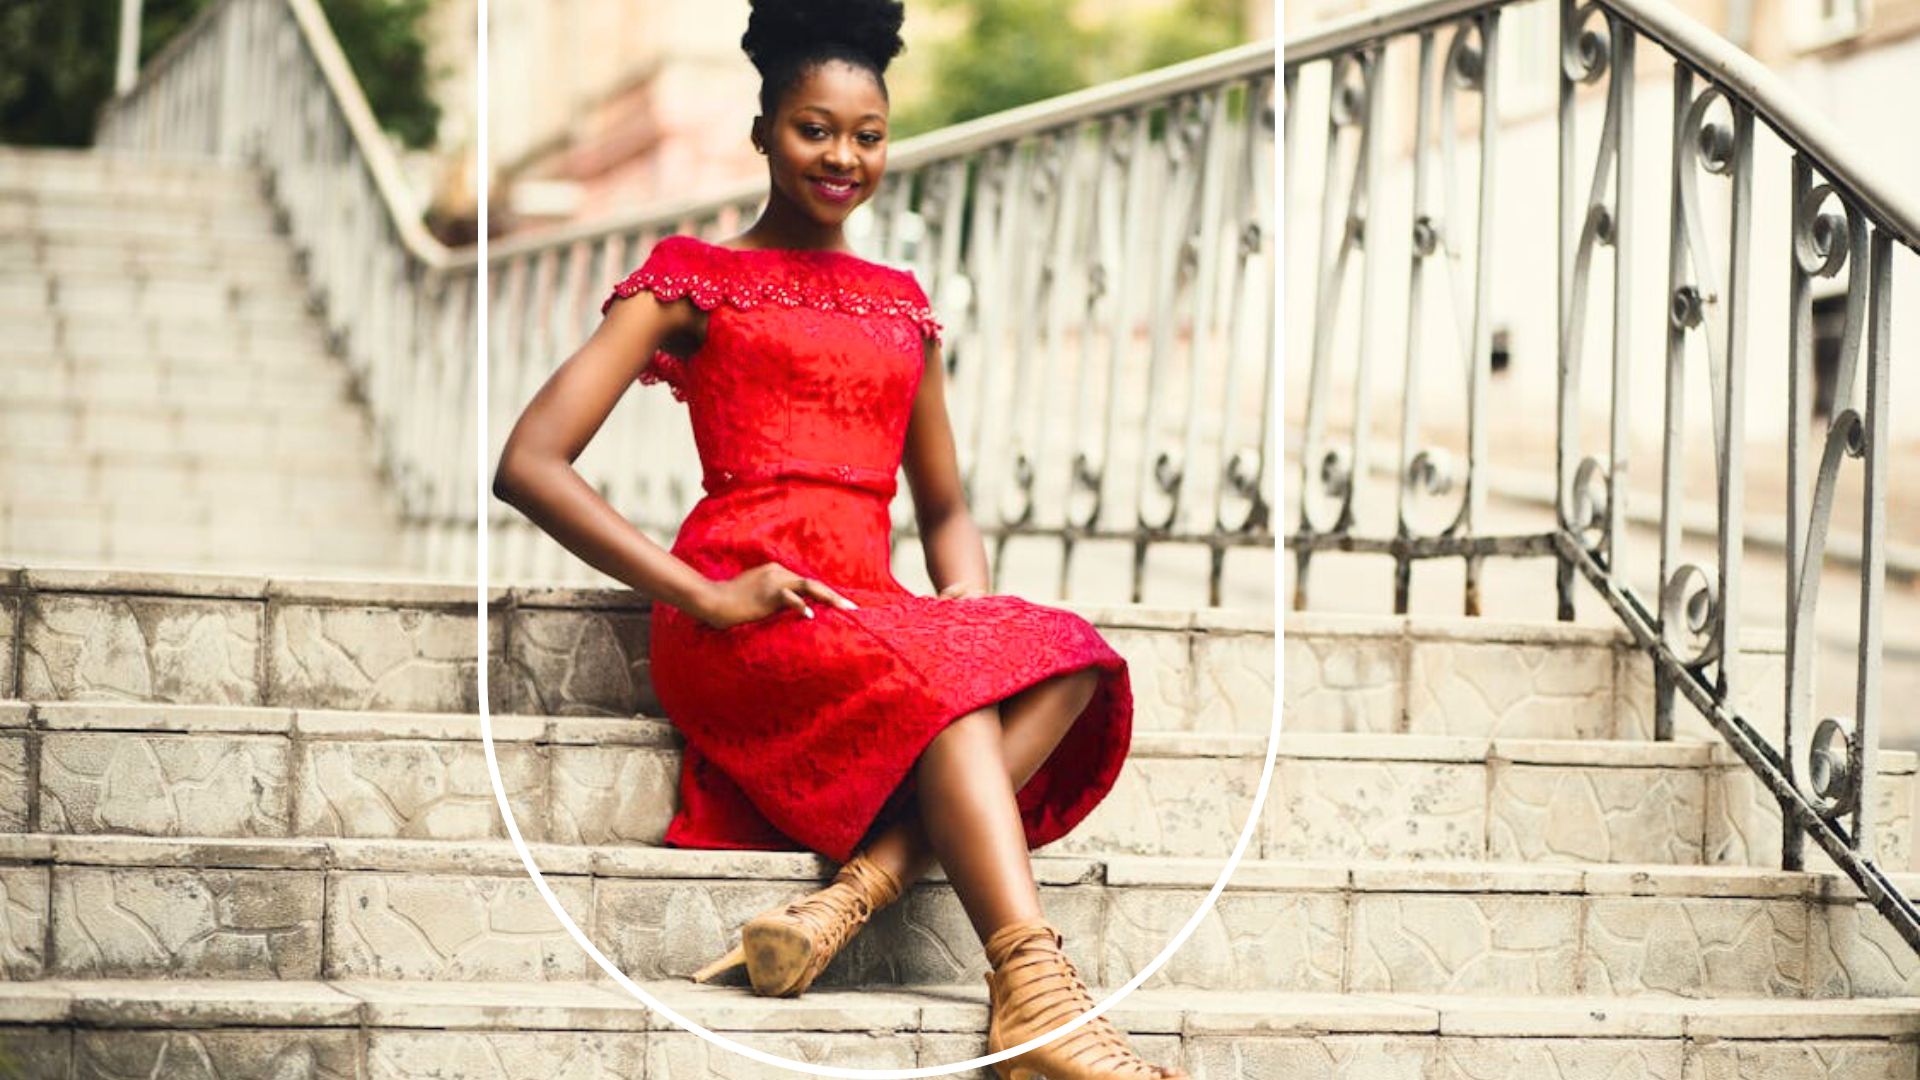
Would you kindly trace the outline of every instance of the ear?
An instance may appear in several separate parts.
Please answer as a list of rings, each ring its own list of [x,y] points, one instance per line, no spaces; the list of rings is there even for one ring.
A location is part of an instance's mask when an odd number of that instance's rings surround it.
[[[764,115],[756,115],[750,126],[750,141],[758,152],[765,153],[766,147]]]

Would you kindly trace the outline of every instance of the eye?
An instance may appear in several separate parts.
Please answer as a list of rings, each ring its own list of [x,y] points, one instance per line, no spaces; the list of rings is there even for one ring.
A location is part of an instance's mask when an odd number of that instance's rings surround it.
[[[818,138],[824,136],[826,132],[825,128],[818,124],[810,124],[802,124],[801,130],[803,135],[808,138]]]
[[[859,137],[865,144],[870,146],[879,144],[884,137],[881,133],[872,131],[861,132]]]

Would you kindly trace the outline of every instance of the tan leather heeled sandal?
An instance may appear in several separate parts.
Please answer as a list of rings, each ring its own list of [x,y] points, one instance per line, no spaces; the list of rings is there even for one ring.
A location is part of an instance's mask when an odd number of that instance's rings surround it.
[[[802,899],[757,915],[743,926],[741,944],[691,975],[693,980],[702,983],[744,964],[755,994],[792,997],[803,993],[854,933],[878,910],[897,899],[902,889],[898,877],[860,851],[840,867],[830,885]]]
[[[983,943],[993,970],[985,975],[989,993],[988,1052],[992,1053],[1027,1041],[1064,1024],[1091,1008],[1094,1002],[1073,964],[1064,954],[1060,932],[1044,919],[1018,921],[996,931]],[[1185,1070],[1147,1064],[1131,1049],[1124,1036],[1102,1015],[1048,1044],[992,1066],[1000,1080],[1191,1080]]]

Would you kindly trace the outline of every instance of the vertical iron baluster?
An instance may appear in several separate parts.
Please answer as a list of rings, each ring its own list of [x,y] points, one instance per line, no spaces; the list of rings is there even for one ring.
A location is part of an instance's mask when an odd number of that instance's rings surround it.
[[[1667,321],[1659,555],[1659,588],[1664,599],[1680,563],[1681,501],[1681,455],[1683,450],[1685,329],[1677,305]],[[1668,276],[1668,296],[1678,298],[1686,275],[1685,232],[1681,171],[1688,166],[1684,145],[1687,135],[1686,119],[1692,98],[1692,71],[1676,64],[1673,77],[1672,144],[1670,162],[1670,214]],[[1658,741],[1672,740],[1676,686],[1663,665],[1655,665],[1654,739]],[[1662,601],[1657,608],[1656,625],[1662,637],[1670,642],[1679,629],[1668,624],[1678,609]]]
[[[1486,398],[1490,369],[1493,218],[1498,120],[1498,32],[1500,9],[1494,7],[1479,14],[1481,117],[1477,228],[1468,404],[1468,456],[1464,510],[1465,533],[1472,536],[1484,514],[1486,496],[1484,471],[1487,433]],[[1479,586],[1481,559],[1470,554],[1466,560],[1464,614],[1475,617],[1481,613]]]
[[[1415,131],[1412,149],[1412,231],[1409,272],[1407,330],[1404,357],[1399,461],[1396,476],[1396,536],[1409,539],[1413,533],[1409,518],[1409,498],[1414,482],[1414,461],[1419,425],[1419,380],[1423,286],[1428,259],[1440,249],[1430,203],[1429,172],[1433,102],[1434,30],[1420,32],[1418,56]],[[1412,558],[1403,551],[1394,555],[1394,614],[1403,616],[1409,610]]]

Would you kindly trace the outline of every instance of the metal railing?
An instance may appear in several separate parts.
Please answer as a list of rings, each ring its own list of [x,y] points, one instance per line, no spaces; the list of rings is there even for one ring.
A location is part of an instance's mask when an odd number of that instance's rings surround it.
[[[400,496],[408,550],[398,553],[394,569],[467,579],[474,575],[475,441],[476,253],[449,251],[424,228],[395,158],[315,0],[222,0],[207,9],[145,66],[132,90],[108,103],[97,131],[98,145],[115,150],[204,155],[260,169],[301,257],[313,300],[371,415],[378,460]]]
[[[1537,555],[1555,560],[1559,618],[1573,619],[1575,575],[1589,580],[1653,662],[1656,738],[1672,739],[1676,697],[1691,703],[1760,779],[1782,810],[1782,866],[1799,870],[1810,836],[1911,945],[1920,950],[1920,916],[1878,865],[1874,824],[1884,588],[1893,254],[1920,249],[1920,214],[1891,187],[1875,181],[1765,67],[1658,0],[1427,1],[1336,25],[1290,42],[1284,56],[1289,196],[1312,181],[1292,168],[1303,139],[1322,137],[1318,222],[1288,199],[1294,236],[1314,239],[1309,387],[1298,427],[1299,514],[1284,543],[1295,555],[1295,607],[1306,606],[1308,571],[1321,552],[1370,552],[1393,559],[1395,611],[1406,612],[1415,564],[1440,558],[1464,563],[1464,612],[1481,614],[1481,571],[1488,559]],[[1488,528],[1490,397],[1496,305],[1508,313],[1530,306],[1553,314],[1554,522],[1536,534]],[[1784,397],[1786,686],[1779,715],[1764,723],[1735,705],[1754,691],[1740,684],[1744,520],[1749,416],[1780,409]],[[1858,630],[1850,717],[1829,715],[1814,728],[1814,620],[1843,467],[1859,461]],[[1625,506],[1632,431],[1659,395],[1657,570],[1630,557]],[[1688,561],[1680,526],[1689,516],[1687,434],[1698,425],[1711,449],[1713,554]],[[1555,272],[1503,271],[1495,228],[1508,217],[1554,226]],[[1636,141],[1639,82],[1671,77],[1671,125],[1651,147]],[[1641,190],[1666,175],[1665,272],[1634,274],[1638,245],[1662,242]],[[1502,66],[1550,56],[1538,77],[1538,116],[1508,116],[1527,88],[1501,93]],[[1754,263],[1758,245],[1769,245],[1787,287],[1777,303],[1755,302]],[[1813,313],[1816,295],[1844,315],[1816,377]],[[1777,231],[1755,230],[1756,174],[1775,184]],[[1391,503],[1392,529],[1365,530],[1356,511],[1363,493]],[[1664,352],[1636,347],[1636,308],[1664,323]],[[1367,458],[1394,439],[1373,413],[1397,409],[1397,458],[1376,470]],[[1496,180],[1531,164],[1558,181],[1496,192]],[[1711,415],[1692,425],[1687,400],[1704,375]],[[1502,48],[1503,24],[1525,26],[1543,37]],[[1610,348],[1602,378],[1582,380],[1588,353]],[[1404,313],[1383,299],[1389,277],[1405,283]],[[1502,138],[1524,134],[1525,162],[1508,157]],[[1660,377],[1630,388],[1636,363],[1658,367]],[[1397,381],[1373,365],[1395,351],[1401,363]],[[1582,427],[1595,414],[1605,421],[1604,447]],[[1412,98],[1411,125],[1392,104]],[[1756,339],[1773,364],[1755,366]]]
[[[1275,51],[1257,43],[902,141],[892,149],[884,186],[848,227],[864,256],[915,271],[942,322],[956,443],[972,509],[993,548],[997,579],[1010,541],[1037,537],[1060,545],[1058,594],[1066,598],[1076,547],[1102,540],[1132,544],[1132,597],[1140,599],[1149,548],[1164,544],[1201,545],[1210,553],[1209,602],[1221,603],[1222,566],[1231,548],[1270,549],[1275,334],[1273,192]],[[607,291],[666,234],[688,231],[713,240],[747,227],[764,197],[764,178],[709,198],[491,246],[490,410],[495,459],[514,418],[553,367],[590,334]],[[679,402],[662,392],[628,394],[576,466],[615,506],[664,543],[699,494],[699,465]],[[565,579],[585,568],[504,505],[491,518],[499,578]],[[912,526],[905,485],[893,506],[895,546]]]

